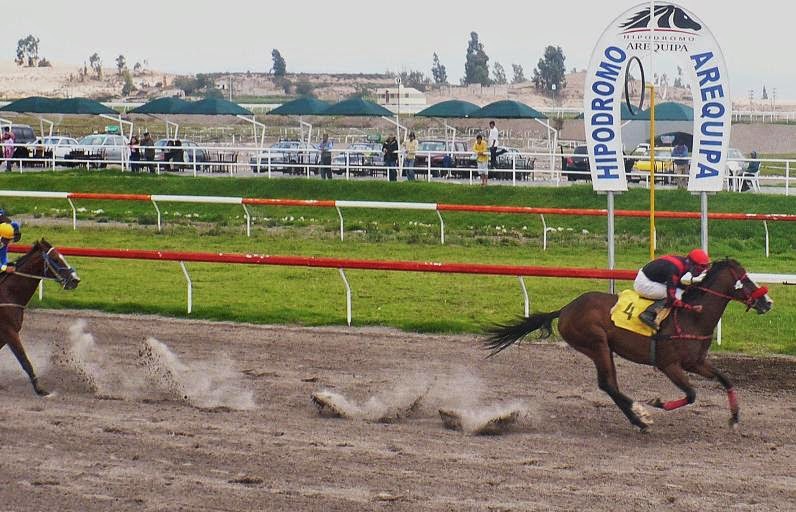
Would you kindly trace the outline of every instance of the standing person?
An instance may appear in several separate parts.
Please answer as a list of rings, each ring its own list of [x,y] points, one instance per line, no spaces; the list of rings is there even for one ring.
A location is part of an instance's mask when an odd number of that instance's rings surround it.
[[[396,137],[393,135],[389,135],[383,145],[382,150],[384,154],[384,164],[387,168],[389,181],[397,181],[397,169],[396,169],[398,162],[398,143]]]
[[[674,179],[675,184],[680,188],[684,188],[687,184],[688,164],[688,148],[681,140],[672,150],[671,155],[674,160],[673,161],[676,176]]]
[[[145,164],[151,174],[155,171],[155,153],[154,142],[149,132],[146,130],[141,141],[141,145],[144,147],[144,156]]]
[[[328,134],[324,134],[321,142],[319,146],[320,152],[320,166],[321,164],[320,173],[321,179],[332,179],[332,171],[331,167],[332,159],[332,152],[333,145],[331,141],[329,141]]]
[[[473,151],[476,155],[478,173],[481,180],[481,186],[487,186],[488,176],[488,158],[487,153],[488,147],[481,134],[476,135],[476,141],[473,147]]]
[[[665,307],[693,308],[687,304],[681,301],[683,291],[680,287],[682,281],[688,282],[683,277],[690,272],[692,282],[696,281],[698,276],[705,272],[710,264],[709,255],[702,249],[694,249],[686,256],[668,255],[662,256],[646,264],[638,273],[634,283],[634,289],[640,296],[655,301],[643,312],[639,316],[640,320],[654,329],[658,329],[657,314]]]
[[[14,273],[15,268],[13,265],[9,265],[7,253],[10,242],[18,242],[21,238],[21,234],[19,225],[17,222],[11,221],[3,213],[2,215],[4,222],[0,223],[0,272]]]
[[[7,172],[11,171],[13,163],[12,159],[14,154],[15,148],[14,144],[15,142],[15,137],[14,133],[8,125],[3,128],[2,141],[2,150],[3,156],[6,160],[7,164]]]
[[[419,145],[414,132],[410,132],[408,141],[405,143],[406,155],[404,163],[404,167],[406,168],[406,176],[408,181],[415,181],[415,171],[414,171],[416,155]]]
[[[498,130],[496,127],[495,121],[490,121],[489,125],[490,127],[488,138],[488,145],[490,153],[490,169],[497,169],[498,144]]]
[[[130,167],[132,172],[137,172],[140,168],[140,164],[138,163],[141,159],[140,147],[139,138],[134,134],[131,138],[129,146],[130,148]]]

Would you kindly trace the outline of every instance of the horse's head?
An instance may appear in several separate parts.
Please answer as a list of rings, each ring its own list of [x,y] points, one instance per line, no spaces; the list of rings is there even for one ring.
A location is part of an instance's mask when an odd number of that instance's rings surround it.
[[[759,314],[764,314],[772,308],[773,302],[767,294],[769,289],[757,285],[748,275],[745,269],[736,261],[731,258],[714,262],[699,288],[711,290],[715,293],[724,294],[727,298],[741,302],[747,305],[747,309],[754,309]]]
[[[46,240],[42,239],[35,243],[27,255],[40,259],[43,263],[43,270],[41,277],[48,279],[53,279],[63,286],[64,290],[70,290],[74,289],[78,286],[80,279],[75,270],[67,262],[61,253]],[[18,262],[18,266],[22,265],[26,258],[24,257]]]

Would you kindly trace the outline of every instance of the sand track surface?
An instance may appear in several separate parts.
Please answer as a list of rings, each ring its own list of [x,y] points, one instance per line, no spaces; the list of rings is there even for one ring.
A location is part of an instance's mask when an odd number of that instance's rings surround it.
[[[649,411],[655,422],[647,435],[635,430],[597,385],[592,362],[560,343],[525,344],[486,361],[477,337],[416,335],[375,328],[310,328],[244,325],[79,312],[28,310],[22,339],[42,382],[56,396],[37,398],[8,348],[0,351],[0,511],[253,511],[257,510],[324,511],[418,510],[493,511],[577,510],[754,511],[796,510],[796,359],[715,355],[714,362],[736,382],[741,404],[741,427],[736,433],[728,430],[726,397],[718,384],[693,376],[698,403],[675,412]],[[617,360],[620,387],[635,400],[679,398],[681,393],[656,370]],[[468,417],[508,409],[519,412],[517,420],[503,435],[484,436],[444,428],[438,410],[458,410]],[[310,395],[321,392],[340,394],[356,413],[344,419],[320,414]]]

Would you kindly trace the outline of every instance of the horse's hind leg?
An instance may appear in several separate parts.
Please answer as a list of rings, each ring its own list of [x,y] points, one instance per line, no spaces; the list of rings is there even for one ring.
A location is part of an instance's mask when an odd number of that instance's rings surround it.
[[[732,382],[724,375],[717,370],[708,360],[705,360],[690,370],[706,378],[717,379],[725,389],[727,394],[731,416],[729,424],[732,428],[736,427],[739,421],[739,407],[736,393]]]
[[[23,369],[27,374],[36,393],[40,396],[46,396],[50,393],[38,384],[38,379],[35,374],[32,366],[27,356],[19,338],[18,334],[15,332],[7,336],[9,349],[11,349]]]
[[[643,408],[639,409],[630,398],[619,391],[612,351],[606,345],[596,349],[593,354],[587,354],[594,360],[598,375],[598,384],[600,389],[607,393],[626,416],[631,423],[641,429],[642,432],[647,430],[651,422],[649,419],[640,417],[645,416]]]

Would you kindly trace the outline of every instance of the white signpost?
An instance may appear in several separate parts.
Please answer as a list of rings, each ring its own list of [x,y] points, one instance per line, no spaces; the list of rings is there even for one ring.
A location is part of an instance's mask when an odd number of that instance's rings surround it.
[[[702,194],[702,245],[707,251],[707,193],[721,191],[725,178],[727,153],[730,137],[732,109],[727,68],[721,50],[710,30],[691,12],[674,3],[654,1],[628,9],[606,28],[595,47],[586,78],[584,96],[584,118],[593,190],[608,194],[609,222],[609,267],[614,269],[613,226],[613,194],[627,191],[621,132],[621,105],[625,99],[625,78],[629,60],[634,57],[654,61],[657,56],[665,56],[680,66],[693,94],[694,121],[692,153],[689,172],[688,191]]]

